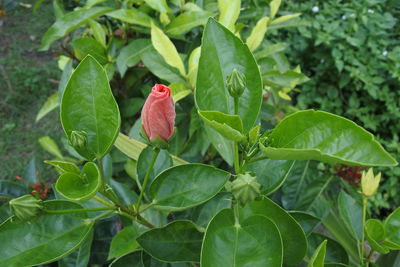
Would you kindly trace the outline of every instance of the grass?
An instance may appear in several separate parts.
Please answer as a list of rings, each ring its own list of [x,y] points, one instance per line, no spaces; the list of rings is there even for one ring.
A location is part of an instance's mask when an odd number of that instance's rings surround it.
[[[57,178],[49,166],[45,166],[43,160],[53,158],[50,154],[42,150],[38,143],[38,138],[48,135],[59,143],[62,131],[57,112],[54,111],[37,123],[35,123],[36,114],[49,95],[57,90],[57,85],[55,81],[59,78],[60,72],[57,67],[57,61],[52,52],[38,52],[41,38],[46,30],[54,21],[51,2],[45,2],[34,14],[31,8],[17,7],[9,12],[5,18],[0,18],[4,21],[0,27],[0,179],[13,179],[17,175],[23,176],[24,170],[31,158],[35,156],[40,176],[45,180]],[[28,2],[33,4],[33,0]]]

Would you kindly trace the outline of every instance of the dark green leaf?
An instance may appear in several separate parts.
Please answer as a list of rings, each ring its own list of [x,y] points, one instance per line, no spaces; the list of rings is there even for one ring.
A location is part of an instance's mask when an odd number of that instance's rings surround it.
[[[339,213],[347,228],[356,240],[361,240],[362,230],[360,222],[362,221],[362,207],[360,201],[355,200],[349,195],[343,191],[341,191],[338,198],[338,205]]]
[[[322,242],[315,251],[311,258],[309,263],[308,263],[307,267],[324,267],[324,263],[325,257],[327,240],[326,240]]]
[[[90,255],[90,251],[93,239],[93,232],[91,229],[90,233],[85,239],[79,247],[79,248],[75,250],[70,254],[58,261],[58,267],[71,267],[84,266],[88,266]]]
[[[262,151],[272,159],[299,160],[317,160],[333,164],[339,163],[349,165],[382,166],[393,166],[397,165],[396,160],[387,153],[371,134],[351,121],[339,116],[321,111],[307,110],[298,112],[288,116],[278,124],[269,137],[270,142],[268,146],[260,145]]]
[[[89,54],[95,58],[99,63],[103,65],[107,63],[108,61],[106,51],[104,47],[97,41],[94,39],[87,37],[82,37],[84,38],[80,38],[73,40],[71,43],[72,48],[73,46],[75,56],[80,60],[82,60]]]
[[[207,22],[207,20],[212,14],[208,12],[200,11],[193,11],[189,12],[186,12],[181,14],[175,18],[168,24],[166,32],[169,34],[173,35],[177,35],[184,34],[192,29],[192,28],[203,25]]]
[[[309,236],[308,241],[308,254],[310,258],[312,257],[313,253],[317,248],[319,244],[325,240],[327,241],[325,257],[325,263],[342,263],[347,264],[349,263],[349,259],[347,254],[344,248],[336,241],[330,238],[320,234],[316,233],[313,233]]]
[[[400,208],[398,208],[390,214],[386,219],[384,222],[384,225],[386,237],[386,241],[390,243],[393,243],[391,247],[394,249],[400,249]],[[387,245],[389,244],[384,244]]]
[[[365,227],[365,231],[366,237],[372,249],[380,253],[385,254],[389,252],[389,249],[384,246],[384,241],[386,237],[384,226],[381,221],[380,221],[376,219],[370,219],[366,221]]]
[[[122,256],[114,260],[110,265],[110,267],[124,267],[128,266],[133,267],[144,267],[143,263],[142,262],[142,251],[135,251],[135,252]]]
[[[81,245],[84,240],[90,233],[94,222],[88,219],[82,214],[77,215],[71,214],[58,214],[56,215],[42,215],[28,222],[22,221],[15,217],[12,217],[0,226],[0,239],[2,243],[2,248],[0,251],[0,261],[3,266],[30,266],[39,265],[55,261],[63,257]],[[46,201],[46,209],[50,209],[57,210],[83,208],[74,202],[56,200],[56,201]]]
[[[82,131],[87,133],[87,150],[79,150],[80,154],[92,160],[94,157],[101,158],[110,150],[119,132],[120,122],[120,116],[118,107],[111,91],[106,73],[99,63],[92,56],[87,56],[79,65],[72,75],[63,94],[61,106],[61,119],[64,130],[69,139],[72,131]]]
[[[293,217],[292,217],[282,208],[268,198],[264,198],[263,200],[250,203],[245,206],[240,212],[240,216],[241,220],[248,218],[254,215],[260,215],[265,216],[276,224],[282,237],[282,240],[284,251],[283,259],[285,264],[290,265],[294,265],[300,262],[306,254],[307,246],[307,241],[303,230]]]
[[[320,219],[310,214],[303,212],[297,211],[289,212],[289,214],[300,224],[306,235],[308,237],[313,231],[321,222]]]
[[[125,46],[121,49],[120,53],[117,58],[117,63],[118,69],[122,77],[123,76],[124,76],[127,69],[127,68],[131,67],[135,65],[140,61],[140,57],[143,52],[152,47],[151,42],[149,39],[137,39],[135,40],[128,44],[130,45]]]
[[[144,229],[136,223],[131,224],[133,225],[128,226],[123,229],[112,239],[110,249],[108,256],[108,260],[115,258],[121,257],[123,255],[133,252],[138,246],[136,239],[145,229]]]
[[[48,30],[43,37],[42,42],[40,50],[48,50],[51,44],[57,39],[63,37],[67,34],[85,24],[89,19],[93,19],[113,10],[111,8],[103,7],[94,7],[89,9],[82,9],[76,10],[66,14],[56,21]]]
[[[282,266],[282,256],[283,250],[281,237],[277,226],[270,220],[263,216],[252,216],[242,219],[238,222],[235,222],[235,218],[231,209],[224,209],[214,217],[208,226],[205,234],[201,256],[201,267],[210,267],[220,266],[229,267],[240,266],[265,267],[269,266],[273,267]]]
[[[191,221],[175,221],[161,228],[152,229],[144,233],[137,238],[137,242],[141,245],[144,250],[155,258],[163,261],[172,262],[184,262],[188,261],[195,262],[199,262],[200,258],[200,252],[203,238],[203,234],[197,230],[196,226]]]
[[[150,195],[153,200],[152,204],[161,209],[174,210],[181,210],[199,205],[210,199],[218,193],[224,186],[231,174],[208,165],[198,164],[186,164],[173,167],[166,170],[156,177],[150,187]]]

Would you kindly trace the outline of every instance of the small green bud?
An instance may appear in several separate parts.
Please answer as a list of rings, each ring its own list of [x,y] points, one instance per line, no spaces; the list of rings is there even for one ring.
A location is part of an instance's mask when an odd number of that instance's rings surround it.
[[[255,201],[253,200],[260,195],[260,189],[261,185],[257,181],[257,177],[248,172],[244,174],[239,174],[236,180],[233,181],[230,186],[230,189],[235,198],[236,199],[243,205],[249,202]]]
[[[232,97],[240,97],[243,93],[246,87],[246,79],[245,75],[236,69],[234,69],[228,77],[227,76],[226,82],[229,92]]]
[[[375,176],[371,167],[368,171],[368,172],[363,171],[362,174],[361,182],[362,194],[367,197],[370,197],[376,194],[377,190],[378,189],[381,176],[381,173],[379,173]]]
[[[259,124],[255,126],[249,131],[248,135],[248,139],[250,144],[253,144],[257,142],[259,137],[261,126],[260,124]]]
[[[42,200],[38,199],[31,195],[25,195],[18,198],[13,199],[9,202],[10,208],[13,214],[20,219],[24,221],[27,221],[32,219],[40,214],[43,208],[42,204]]]
[[[86,148],[87,144],[87,133],[84,131],[72,131],[70,137],[70,141],[72,146],[78,150],[82,150]]]

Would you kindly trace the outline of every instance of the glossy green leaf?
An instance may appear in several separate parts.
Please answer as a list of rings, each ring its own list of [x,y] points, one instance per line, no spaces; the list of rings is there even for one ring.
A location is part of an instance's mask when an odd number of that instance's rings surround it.
[[[88,200],[94,196],[97,192],[101,185],[101,177],[100,172],[95,163],[91,162],[87,162],[84,166],[81,174],[71,173],[73,172],[67,172],[61,175],[58,179],[56,184],[56,188],[58,192],[68,199],[79,201],[84,201]]]
[[[178,69],[168,64],[160,54],[156,51],[154,47],[150,48],[142,53],[141,58],[144,64],[153,74],[161,79],[169,82],[170,83],[186,83],[185,79],[181,75]]]
[[[308,238],[308,252],[309,258],[311,258],[314,252],[320,244],[326,240],[327,242],[326,246],[326,250],[324,262],[327,263],[341,263],[348,264],[349,262],[349,258],[344,248],[338,242],[333,239],[318,233],[312,233]]]
[[[89,263],[90,255],[93,238],[93,231],[92,230],[84,240],[79,247],[70,254],[65,257],[64,257],[58,261],[58,267],[68,267],[87,266]]]
[[[108,260],[120,257],[129,253],[133,252],[139,245],[135,239],[145,230],[136,223],[134,223],[126,227],[119,232],[114,237],[111,242],[110,250],[108,256]]]
[[[175,46],[165,33],[160,29],[153,23],[151,25],[151,39],[153,46],[169,65],[179,70],[180,74],[184,77],[186,76],[186,71],[182,60]]]
[[[122,256],[116,259],[111,263],[109,267],[124,267],[128,266],[133,267],[145,267],[142,262],[142,251],[135,251],[135,252]]]
[[[289,214],[300,224],[306,235],[308,237],[313,231],[321,222],[322,221],[318,218],[312,215],[305,212],[295,211],[289,212]]]
[[[257,21],[257,22],[255,26],[252,30],[250,36],[246,39],[246,43],[250,50],[253,51],[257,49],[260,45],[264,39],[264,36],[267,30],[268,23],[269,21],[269,17],[264,17]]]
[[[283,255],[282,240],[278,228],[272,221],[263,216],[252,216],[240,220],[239,223],[235,222],[235,218],[231,209],[224,209],[215,216],[210,223],[207,228],[203,243],[201,254],[201,267],[208,267],[220,266],[229,267],[249,266],[256,267],[265,267],[269,266],[274,267],[282,266],[282,253]]]
[[[339,213],[347,228],[356,240],[361,240],[362,230],[360,222],[362,221],[362,207],[360,201],[355,200],[349,195],[343,191],[341,191],[338,198],[338,207]]]
[[[153,147],[148,146],[142,151],[138,159],[137,166],[137,172],[140,183],[143,184],[144,178],[147,172],[154,153]],[[166,169],[172,166],[172,160],[167,150],[161,150],[158,155],[151,172],[149,178],[149,185],[156,177],[156,176]]]
[[[59,148],[53,139],[52,140],[49,136],[45,136],[38,139],[40,145],[44,150],[48,152],[54,156],[59,159],[62,159],[63,157],[63,156]]]
[[[174,35],[178,35],[187,33],[189,31],[193,28],[204,25],[206,24],[207,20],[207,19],[213,14],[208,12],[202,11],[189,11],[191,12],[186,12],[179,15],[170,22],[167,27],[166,32],[167,34]]]
[[[108,61],[105,48],[97,40],[87,37],[84,37],[73,40],[71,43],[72,48],[73,46],[75,56],[80,60],[82,60],[89,54],[102,65],[106,64]]]
[[[36,117],[35,122],[37,122],[40,120],[49,113],[55,109],[59,106],[59,96],[57,92],[53,94],[48,98],[39,111]]]
[[[56,21],[48,30],[43,37],[41,46],[40,50],[44,51],[49,49],[50,45],[56,40],[64,36],[83,25],[90,19],[96,18],[113,10],[113,9],[105,7],[94,7],[89,9],[80,9],[66,14]]]
[[[64,130],[69,139],[72,131],[84,131],[87,135],[87,150],[82,150],[78,151],[81,155],[86,157],[91,160],[95,157],[100,158],[109,152],[119,132],[120,122],[120,116],[118,107],[111,91],[106,73],[99,63],[92,56],[87,56],[79,65],[71,76],[63,95],[61,105],[61,119]]]
[[[286,211],[271,200],[265,197],[263,200],[249,203],[244,208],[240,210],[240,215],[241,221],[254,215],[260,215],[266,217],[276,224],[282,237],[282,241],[284,250],[283,260],[286,265],[294,265],[300,262],[306,254],[307,246],[307,240],[304,232],[300,226],[293,217],[290,216]]]
[[[118,137],[114,145],[124,154],[131,158],[131,159],[138,160],[139,156],[142,151],[147,145],[141,142],[127,136],[121,133],[119,133]],[[174,166],[175,165],[179,165],[186,164],[189,162],[183,160],[180,158],[173,155],[170,155],[173,161]]]
[[[261,194],[268,195],[276,191],[284,182],[290,173],[295,162],[294,161],[278,160],[273,160],[265,159],[267,160],[262,160],[246,164],[246,169],[253,172],[257,173],[257,180],[261,185],[262,183]]]
[[[138,25],[146,27],[150,27],[150,26],[152,19],[146,14],[136,9],[131,7],[130,9],[121,9],[110,12],[106,14],[108,16],[122,21],[127,23],[132,24]]]
[[[226,78],[235,68],[243,73],[246,78],[247,87],[239,100],[239,114],[243,122],[243,129],[246,134],[254,125],[260,111],[262,96],[262,84],[258,67],[253,56],[248,48],[239,38],[213,19],[210,18],[204,31],[197,80],[197,84],[195,94],[196,104],[199,110],[219,111],[226,114],[234,114],[234,99],[230,95],[226,86]]]
[[[233,32],[234,30],[235,23],[238,18],[240,13],[241,1],[242,0],[218,0],[218,7],[220,12],[219,17],[219,23],[220,23]]]
[[[10,218],[4,223],[0,225],[0,239],[2,243],[2,248],[0,251],[0,261],[3,266],[35,266],[55,261],[65,256],[80,246],[85,239],[90,234],[94,221],[85,218],[83,214],[76,215],[72,214],[65,214],[49,215],[40,216],[28,222],[22,221],[15,217]],[[45,202],[46,209],[50,209],[55,210],[83,208],[79,205],[68,201],[55,200],[57,201],[49,201]]]
[[[243,127],[241,119],[238,115],[228,115],[221,112],[215,111],[203,111],[199,110],[198,113],[205,123],[217,131],[223,136],[230,140],[238,142],[243,141],[246,137],[242,134],[243,130]]]
[[[387,153],[371,134],[351,121],[336,115],[321,111],[307,110],[300,111],[288,116],[279,123],[269,136],[270,143],[268,147],[260,143],[260,148],[266,155],[272,159],[301,160],[317,160],[333,164],[337,164],[373,166],[394,166],[398,164],[395,159]]]
[[[326,250],[327,240],[326,240],[322,242],[315,251],[307,266],[308,267],[324,267],[324,263]]]
[[[202,244],[203,235],[191,221],[175,221],[161,228],[152,229],[144,233],[136,239],[137,241],[145,251],[155,258],[162,261],[173,262],[184,262],[188,261],[195,262],[199,262],[200,258],[200,252]]]
[[[157,11],[161,13],[166,13],[171,11],[171,10],[168,6],[166,0],[145,0],[145,3],[149,5],[152,8]]]
[[[96,21],[92,19],[88,21],[90,28],[95,39],[104,47],[106,47],[106,33],[102,25]]]
[[[57,171],[60,175],[67,172],[73,173],[80,174],[80,170],[76,164],[67,161],[57,160],[45,160],[44,162],[51,165],[55,167]]]
[[[150,195],[153,200],[152,204],[161,209],[172,210],[181,210],[199,205],[205,202],[213,197],[222,189],[229,178],[231,174],[224,171],[208,165],[198,164],[186,164],[173,167],[166,170],[157,176],[150,186]]]
[[[143,52],[151,48],[151,43],[149,39],[137,39],[133,41],[129,44],[130,45],[125,46],[121,49],[120,53],[117,58],[117,66],[121,76],[124,76],[126,71],[128,67],[131,67],[135,65],[140,61],[140,57]]]
[[[380,253],[385,254],[389,252],[389,249],[383,244],[386,237],[385,230],[384,226],[382,222],[376,219],[370,219],[366,221],[364,230],[365,230],[366,237],[372,249]]]
[[[394,211],[385,219],[384,224],[385,231],[386,237],[386,241],[389,243],[394,243],[392,244],[385,244],[385,245],[390,247],[393,249],[400,249],[400,208],[398,208]]]

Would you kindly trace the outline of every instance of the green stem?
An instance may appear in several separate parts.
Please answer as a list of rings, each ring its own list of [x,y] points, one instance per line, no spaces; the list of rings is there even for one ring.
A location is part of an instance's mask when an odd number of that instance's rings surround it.
[[[114,205],[111,204],[106,201],[95,195],[94,197],[93,195],[93,199],[94,199],[99,202],[106,206],[111,207],[109,208],[114,208]]]
[[[49,214],[64,214],[73,213],[90,212],[100,211],[111,210],[115,210],[115,208],[106,207],[104,208],[97,208],[79,209],[75,209],[57,210],[48,210],[46,209],[43,211]]]
[[[147,184],[148,181],[154,165],[160,150],[159,148],[155,148],[154,151],[154,153],[147,171],[144,180],[143,185],[141,189],[137,205],[137,211],[140,211],[140,207],[144,192],[145,192]]]
[[[239,105],[239,97],[234,97],[234,114],[237,115],[238,115]]]
[[[267,156],[261,156],[259,157],[253,158],[247,161],[249,163],[250,163],[266,159],[270,158]]]
[[[114,212],[115,211],[107,211],[99,215],[92,219],[94,221],[101,219],[104,217],[105,217]]]
[[[361,262],[362,266],[364,263],[364,250],[365,236],[364,229],[366,218],[366,207],[368,199],[368,197],[364,196],[363,195],[362,204],[362,232],[360,248],[361,250]]]
[[[237,174],[241,172],[240,168],[239,155],[238,143],[236,142],[234,142],[234,165],[235,173]],[[234,97],[234,114],[237,115],[238,115],[239,105],[239,99],[238,97]]]

